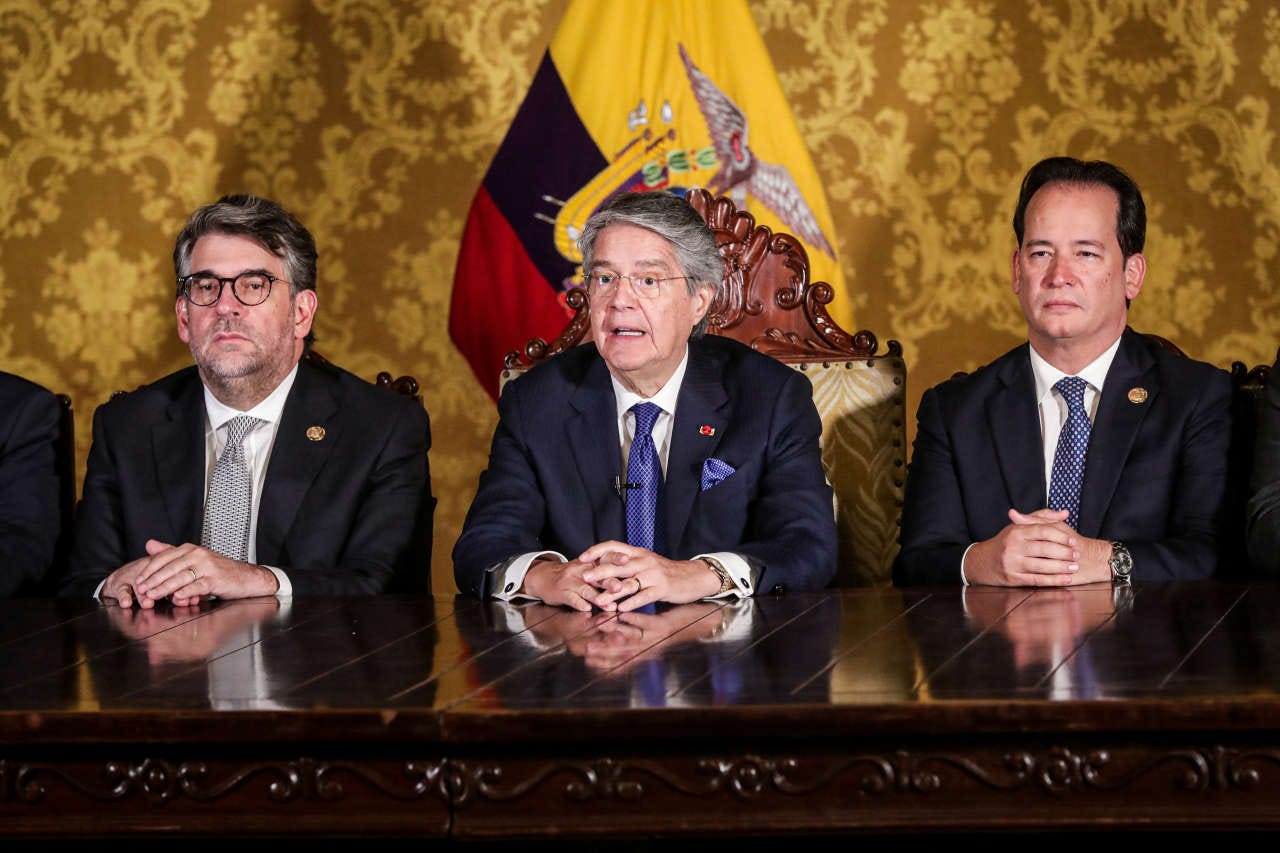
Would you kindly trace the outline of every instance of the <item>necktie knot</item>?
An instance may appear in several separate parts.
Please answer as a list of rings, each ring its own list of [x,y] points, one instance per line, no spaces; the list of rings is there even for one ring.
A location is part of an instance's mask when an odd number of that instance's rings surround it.
[[[227,441],[224,453],[234,448],[238,451],[241,449],[244,439],[262,423],[260,419],[246,415],[241,415],[232,419],[226,424],[227,434]]]
[[[631,409],[635,417],[636,424],[635,435],[636,439],[651,435],[653,427],[662,409],[654,403],[646,402],[633,405]]]
[[[1087,387],[1087,382],[1078,376],[1064,376],[1053,387],[1061,394],[1068,405],[1069,413],[1078,409],[1083,409],[1084,394]]]

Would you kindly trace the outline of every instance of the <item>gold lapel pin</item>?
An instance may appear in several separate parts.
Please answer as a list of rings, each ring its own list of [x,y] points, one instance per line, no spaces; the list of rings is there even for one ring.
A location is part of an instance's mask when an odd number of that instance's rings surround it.
[[[1141,387],[1130,388],[1127,396],[1130,402],[1136,404],[1140,404],[1146,401],[1148,397],[1148,393],[1146,389]]]
[[[319,442],[325,438],[326,432],[324,428],[318,425],[309,427],[306,432],[306,437],[313,442]]]

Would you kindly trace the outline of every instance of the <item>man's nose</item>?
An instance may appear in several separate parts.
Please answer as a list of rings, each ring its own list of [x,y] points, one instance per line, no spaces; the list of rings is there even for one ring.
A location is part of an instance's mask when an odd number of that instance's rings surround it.
[[[631,277],[620,276],[617,282],[608,295],[605,306],[619,308],[632,307],[638,299]]]
[[[217,300],[213,306],[216,312],[220,314],[225,314],[238,313],[242,305],[234,293],[232,284],[228,282],[221,286],[220,292]]]
[[[1048,277],[1048,281],[1055,286],[1071,285],[1079,282],[1073,267],[1069,260],[1059,256],[1054,258],[1050,265]]]

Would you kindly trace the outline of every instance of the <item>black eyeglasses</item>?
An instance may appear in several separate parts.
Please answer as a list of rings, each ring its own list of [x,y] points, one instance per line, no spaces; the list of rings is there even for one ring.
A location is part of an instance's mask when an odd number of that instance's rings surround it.
[[[178,283],[187,299],[194,305],[205,307],[213,305],[220,299],[224,286],[230,283],[234,297],[246,306],[255,306],[264,302],[269,298],[272,286],[275,282],[283,280],[261,271],[249,271],[230,278],[224,278],[205,273],[199,273],[177,278]]]

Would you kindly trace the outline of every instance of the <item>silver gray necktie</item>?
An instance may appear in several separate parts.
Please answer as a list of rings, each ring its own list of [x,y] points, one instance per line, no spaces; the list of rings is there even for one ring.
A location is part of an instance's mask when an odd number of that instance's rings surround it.
[[[242,414],[227,423],[227,443],[212,472],[206,504],[202,537],[202,545],[229,558],[242,561],[247,560],[247,552],[252,502],[252,482],[243,451],[243,439],[265,421]]]

